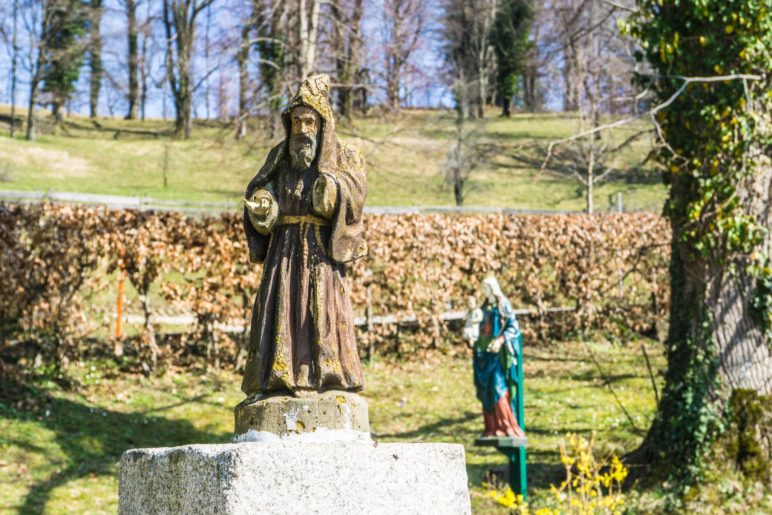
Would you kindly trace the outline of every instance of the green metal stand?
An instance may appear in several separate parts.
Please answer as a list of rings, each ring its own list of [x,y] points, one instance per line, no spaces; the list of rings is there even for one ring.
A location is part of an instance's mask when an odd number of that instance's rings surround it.
[[[526,456],[527,438],[505,437],[480,437],[475,440],[475,445],[482,446],[493,446],[507,457],[509,472],[509,486],[515,494],[522,495],[524,501],[527,500],[527,460]],[[517,337],[518,357],[516,365],[517,389],[516,394],[511,401],[511,407],[518,423],[524,432],[526,431],[524,412],[523,369],[522,334]]]

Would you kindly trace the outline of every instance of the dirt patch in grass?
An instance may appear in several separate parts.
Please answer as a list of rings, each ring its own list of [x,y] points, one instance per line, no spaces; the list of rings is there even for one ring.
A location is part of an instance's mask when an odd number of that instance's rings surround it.
[[[27,166],[32,165],[35,169],[43,172],[46,176],[57,179],[84,177],[90,175],[93,171],[92,165],[85,159],[72,155],[66,151],[32,146],[17,145],[12,149],[0,149],[0,159],[4,159],[17,166]]]

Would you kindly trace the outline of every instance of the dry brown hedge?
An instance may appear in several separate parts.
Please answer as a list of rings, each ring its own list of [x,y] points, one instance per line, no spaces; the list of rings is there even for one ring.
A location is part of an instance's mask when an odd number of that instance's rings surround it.
[[[392,325],[376,326],[361,338],[362,346],[377,351],[413,352],[432,347],[464,345],[439,317],[442,312],[464,309],[468,295],[478,295],[479,280],[494,272],[515,307],[531,309],[535,313],[520,319],[528,343],[570,336],[582,331],[597,330],[609,333],[652,332],[666,311],[668,298],[669,229],[663,218],[646,212],[608,215],[370,215],[365,219],[370,255],[350,268],[353,302],[358,315],[364,315],[369,295],[372,314],[418,318],[418,328],[406,331]],[[0,204],[0,322],[5,345],[24,339],[41,341],[58,363],[83,352],[84,339],[109,322],[106,317],[92,316],[100,311],[89,300],[104,287],[97,272],[124,267],[129,281],[146,301],[150,285],[160,284],[167,302],[196,315],[197,324],[191,340],[203,342],[208,360],[233,362],[243,339],[224,338],[215,325],[247,319],[259,279],[261,267],[248,264],[240,214],[227,214],[217,217],[189,217],[176,213],[153,213],[79,206],[43,204]],[[171,350],[158,348],[153,327],[144,328],[141,341],[150,349],[153,361]],[[576,308],[563,314],[548,313],[554,307]]]

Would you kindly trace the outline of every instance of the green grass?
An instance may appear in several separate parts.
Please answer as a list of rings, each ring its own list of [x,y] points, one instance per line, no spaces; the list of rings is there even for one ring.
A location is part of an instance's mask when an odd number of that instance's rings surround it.
[[[249,179],[261,164],[273,142],[267,139],[264,131],[255,130],[243,141],[234,140],[232,130],[215,123],[198,123],[189,141],[177,141],[170,138],[172,121],[154,120],[143,122],[99,117],[95,126],[88,118],[72,117],[54,134],[45,115],[41,115],[42,125],[49,133],[32,142],[9,138],[0,124],[0,189],[72,191],[198,201],[227,201],[236,206]],[[448,111],[404,111],[398,115],[372,115],[338,127],[339,136],[359,147],[368,161],[368,206],[453,206],[453,194],[443,178],[455,134],[453,113]],[[573,134],[579,129],[574,116],[557,114],[515,115],[510,119],[501,118],[492,110],[484,123],[476,128],[474,140],[485,147],[488,153],[469,180],[465,205],[536,209],[574,210],[584,208],[584,190],[575,179],[538,171],[547,142]],[[597,210],[610,209],[617,191],[622,191],[626,208],[660,210],[666,191],[651,168],[623,174],[597,187],[594,196]],[[620,170],[630,170],[648,151],[648,143],[643,140],[613,159]],[[634,126],[614,134],[612,139],[618,143],[640,126]],[[167,165],[167,187],[164,187],[164,161]],[[9,108],[0,106],[0,116],[7,113]]]
[[[232,407],[241,400],[238,376],[230,372],[209,373],[179,372],[152,379],[120,372],[110,363],[77,364],[72,372],[82,386],[67,392],[50,383],[40,383],[32,394],[0,397],[0,511],[27,513],[115,512],[117,508],[116,464],[122,452],[128,448],[228,442],[232,431]],[[547,496],[550,483],[558,483],[562,477],[557,444],[568,431],[588,436],[594,429],[602,450],[621,454],[637,447],[654,414],[655,401],[639,344],[616,346],[607,343],[572,343],[526,349],[526,419],[530,441],[528,470],[534,503]],[[492,449],[473,447],[472,442],[482,429],[480,406],[474,395],[470,359],[441,357],[401,364],[380,360],[366,369],[367,387],[363,395],[368,399],[374,439],[386,442],[449,442],[464,444],[474,513],[502,513],[481,485],[486,469],[505,465],[504,457]],[[645,342],[656,370],[664,365],[659,344]],[[605,384],[590,356],[595,354],[610,383]],[[609,387],[613,390],[634,421],[629,422]]]

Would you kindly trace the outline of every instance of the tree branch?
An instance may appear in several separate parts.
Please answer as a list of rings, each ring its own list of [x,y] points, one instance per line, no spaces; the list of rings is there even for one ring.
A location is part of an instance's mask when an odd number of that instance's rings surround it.
[[[734,74],[711,77],[700,77],[666,76],[659,78],[670,78],[682,80],[683,82],[679,88],[664,102],[646,111],[617,121],[612,123],[601,125],[589,130],[578,133],[569,137],[558,140],[551,141],[548,145],[546,157],[540,168],[540,172],[546,168],[552,156],[555,146],[589,136],[600,132],[606,130],[614,129],[648,116],[653,120],[657,128],[659,138],[663,143],[667,144],[662,137],[661,129],[653,118],[660,111],[668,107],[685,91],[689,84],[694,83],[699,83],[720,82],[732,80],[743,80],[744,83],[750,80],[761,80],[762,76],[746,74]],[[670,148],[668,149],[675,155],[678,155]]]

